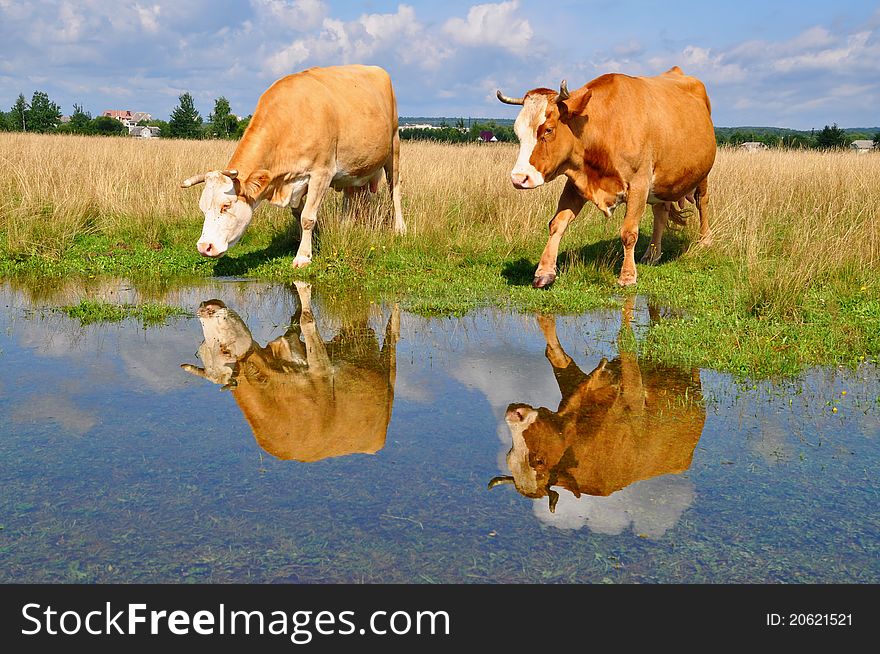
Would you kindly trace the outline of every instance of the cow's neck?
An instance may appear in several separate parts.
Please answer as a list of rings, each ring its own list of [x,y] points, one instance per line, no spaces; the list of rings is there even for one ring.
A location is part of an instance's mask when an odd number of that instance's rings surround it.
[[[614,166],[606,145],[599,139],[592,137],[585,125],[572,131],[568,166],[565,173],[585,199],[594,203],[598,208],[609,216],[613,210],[625,197],[626,187],[621,176]]]
[[[227,165],[228,169],[238,170],[238,179],[245,181],[255,170],[273,170],[272,162],[267,159],[267,153],[272,151],[272,147],[266,147],[259,136],[260,132],[248,130],[245,134],[234,152]]]

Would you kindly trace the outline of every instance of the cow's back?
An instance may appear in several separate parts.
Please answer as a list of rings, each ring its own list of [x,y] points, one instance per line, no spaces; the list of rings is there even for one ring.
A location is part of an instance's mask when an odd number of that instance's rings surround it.
[[[683,174],[688,178],[683,184],[693,186],[707,175],[713,164],[716,150],[714,128],[711,118],[711,106],[704,86],[698,79],[682,74],[677,68],[654,77],[633,77],[621,74],[608,74],[595,79],[587,85],[593,92],[588,111],[591,132],[602,135],[602,145],[611,159],[617,162],[626,178],[639,171],[652,173],[659,191],[664,191],[666,186],[679,184]]]
[[[348,65],[308,69],[279,79],[263,93],[231,163],[248,169],[265,168],[274,174],[307,174],[318,168],[338,166],[356,176],[378,170],[391,155],[392,139],[397,129],[397,109],[390,78],[385,70],[376,66]]]
[[[233,394],[257,441],[264,450],[281,459],[307,462],[356,453],[375,453],[384,447],[394,394],[387,373],[378,361],[372,364],[337,362],[331,376],[322,376],[305,369],[277,370],[267,366],[265,361],[253,361],[254,366],[244,366]]]
[[[626,380],[637,385],[633,388],[623,388],[623,380],[619,378],[617,396],[601,416],[583,413],[572,417],[567,426],[575,467],[570,472],[582,492],[594,495],[607,495],[638,481],[666,474],[681,473],[689,468],[695,447],[702,433],[705,419],[698,373],[642,363],[640,377]],[[617,359],[608,365],[613,370],[624,362]]]

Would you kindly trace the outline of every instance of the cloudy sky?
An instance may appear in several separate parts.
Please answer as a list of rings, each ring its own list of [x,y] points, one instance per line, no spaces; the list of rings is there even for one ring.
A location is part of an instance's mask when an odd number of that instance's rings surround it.
[[[706,82],[718,126],[769,125],[807,129],[835,122],[846,127],[880,126],[880,2],[863,0],[739,0],[735,2],[602,0],[517,0],[480,4],[465,0],[422,2],[307,0],[137,0],[130,2],[98,0],[0,0],[0,108],[8,111],[18,94],[44,90],[69,114],[75,101],[94,115],[111,108],[146,111],[166,119],[184,90],[192,93],[203,116],[210,114],[215,97],[226,95],[237,115],[251,114],[260,94],[276,78],[311,66],[368,62],[388,68],[395,85],[402,116],[514,117],[515,109],[499,104],[493,93],[498,86],[511,96],[541,85],[554,87],[565,77],[572,89],[603,73],[656,74],[676,64]]]

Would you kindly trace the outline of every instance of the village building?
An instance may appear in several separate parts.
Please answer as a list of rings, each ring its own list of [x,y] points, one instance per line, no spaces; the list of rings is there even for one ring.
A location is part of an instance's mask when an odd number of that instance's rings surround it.
[[[871,151],[876,148],[872,140],[863,139],[859,139],[852,142],[850,148],[860,154],[865,154]]]

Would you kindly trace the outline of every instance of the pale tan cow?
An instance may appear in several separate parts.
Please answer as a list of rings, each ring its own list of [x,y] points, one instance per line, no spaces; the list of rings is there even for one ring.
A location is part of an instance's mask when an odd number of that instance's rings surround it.
[[[638,235],[638,227],[647,203],[652,205],[654,220],[651,242],[641,262],[654,264],[660,260],[662,237],[668,218],[683,224],[684,216],[680,211],[686,199],[695,203],[699,212],[701,241],[705,244],[711,243],[708,203],[708,176],[714,162],[716,150],[710,103],[703,83],[675,67],[656,77],[635,77],[612,73],[597,78],[571,93],[563,80],[559,92],[545,88],[530,90],[523,98],[511,98],[496,92],[503,103],[523,105],[514,125],[520,144],[519,155],[511,173],[512,184],[519,189],[533,189],[562,175],[568,178],[549,226],[549,238],[534,276],[533,287],[547,287],[556,279],[558,247],[568,224],[589,200],[609,217],[619,203],[627,203],[621,234],[625,254],[618,282],[622,286],[636,284],[637,276],[634,253]]]
[[[294,217],[301,226],[301,239],[293,264],[295,268],[308,265],[312,257],[312,234],[320,205],[329,188],[340,190],[366,187],[375,192],[384,173],[392,197],[394,230],[399,233],[405,233],[400,196],[398,120],[396,100],[388,72],[376,66],[348,65],[310,69],[281,78],[263,93],[242,139],[225,168],[193,176],[182,182],[183,188],[205,182],[199,205],[205,217],[202,233],[196,246],[203,256],[220,257],[242,237],[258,205],[264,201],[280,207],[291,207]]]
[[[184,363],[181,368],[229,389],[251,428],[258,443],[267,452],[279,458],[307,462],[354,453],[375,453],[383,448],[391,415],[396,374],[396,349],[400,328],[399,308],[395,306],[388,321],[381,350],[374,333],[364,319],[344,326],[333,340],[325,343],[318,332],[311,306],[311,292],[308,284],[296,282],[299,307],[287,332],[264,347],[255,342],[243,320],[218,299],[202,302],[198,312],[205,339],[198,351],[204,367]]]
[[[577,497],[582,495],[605,496],[641,480],[688,470],[705,422],[699,372],[639,362],[635,354],[624,350],[611,363],[604,358],[590,374],[584,374],[559,343],[553,317],[538,316],[538,321],[547,343],[546,355],[553,369],[562,397],[557,411],[516,403],[509,405],[505,418],[512,437],[512,446],[506,457],[511,475],[494,478],[489,484],[490,489],[500,484],[512,483],[522,495],[532,498],[548,497],[552,513],[560,494],[553,487],[566,489]],[[632,308],[632,300],[625,306],[621,337],[629,330]]]

